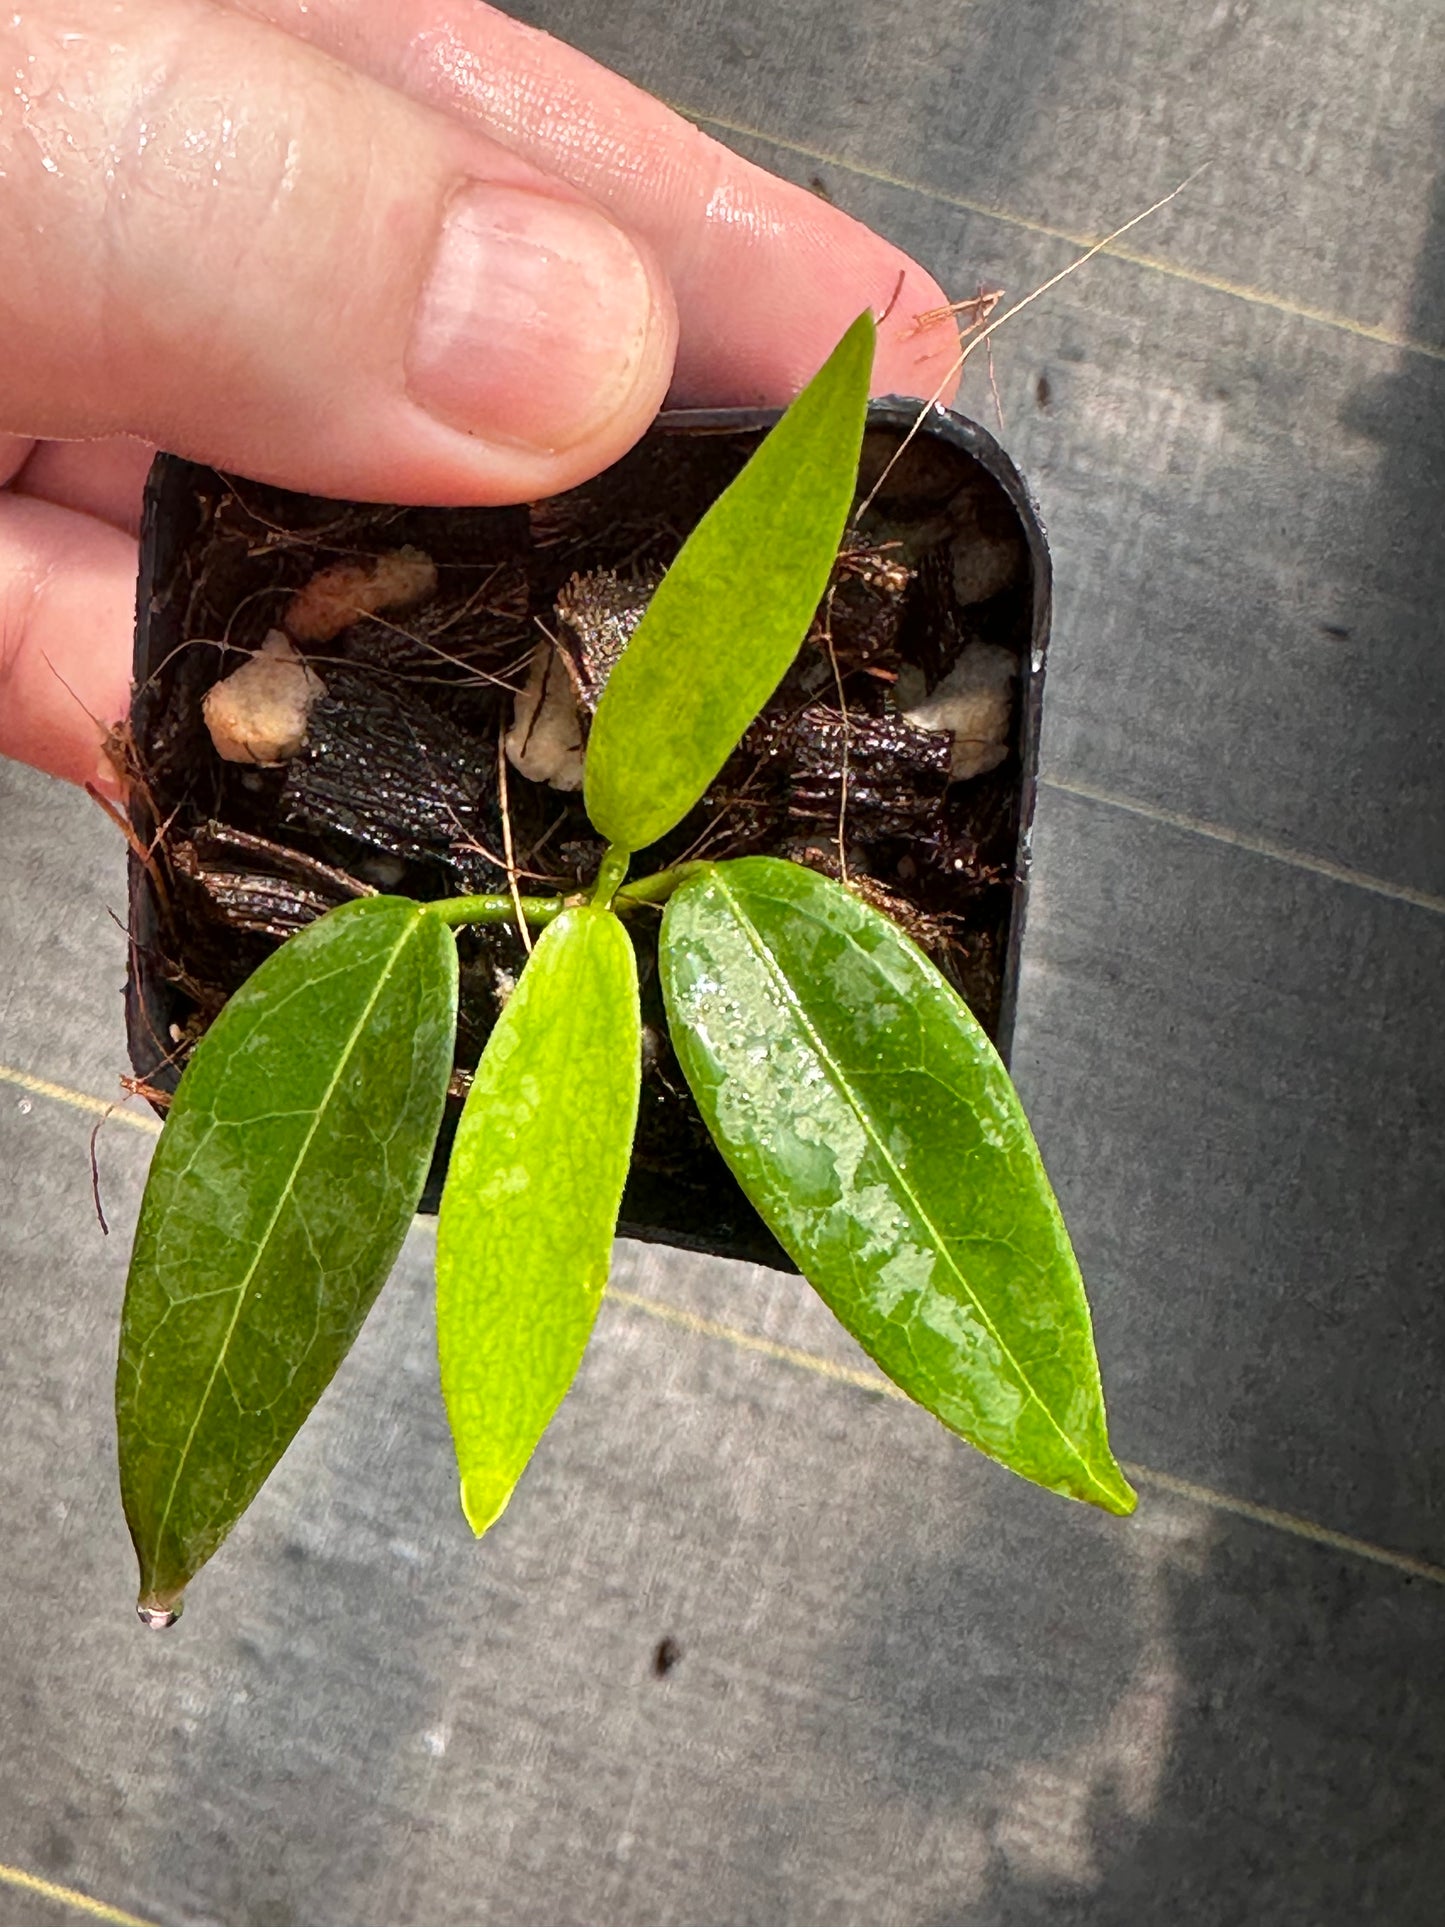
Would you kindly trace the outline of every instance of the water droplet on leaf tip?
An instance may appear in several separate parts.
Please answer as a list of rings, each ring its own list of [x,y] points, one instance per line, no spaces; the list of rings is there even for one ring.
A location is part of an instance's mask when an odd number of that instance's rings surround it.
[[[154,1630],[167,1630],[176,1624],[180,1616],[180,1610],[154,1607],[138,1604],[136,1608],[137,1616],[144,1627]]]

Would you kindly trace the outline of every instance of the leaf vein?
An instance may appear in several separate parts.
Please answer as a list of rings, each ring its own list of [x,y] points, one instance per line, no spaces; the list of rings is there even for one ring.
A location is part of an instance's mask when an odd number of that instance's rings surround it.
[[[255,1279],[290,1195],[296,1174],[300,1171],[317,1133],[323,1113],[337,1089],[363,1032],[401,953],[416,932],[423,912],[418,909],[399,935],[338,1058],[331,1077],[311,1115],[313,1121],[295,1155],[287,1182],[279,1188],[276,1204],[257,1243],[250,1263],[238,1286],[236,1306],[205,1387],[196,1404],[194,1417],[177,1459],[153,1540],[157,1550],[162,1545],[181,1479],[203,1417],[227,1360],[227,1355]],[[314,984],[345,973],[339,970],[309,980]]]
[[[897,1182],[899,1192],[934,1241],[967,1300],[998,1347],[1028,1399],[1036,1405],[1094,1489],[1109,1497],[1108,1488],[1096,1477],[1075,1441],[1070,1438],[1019,1362],[957,1262],[951,1242],[933,1222],[873,1124],[870,1115],[853,1099],[843,1074],[786,974],[782,971],[720,869],[714,869],[712,880],[728,901],[758,959],[793,1012],[830,1077],[834,1087]]]

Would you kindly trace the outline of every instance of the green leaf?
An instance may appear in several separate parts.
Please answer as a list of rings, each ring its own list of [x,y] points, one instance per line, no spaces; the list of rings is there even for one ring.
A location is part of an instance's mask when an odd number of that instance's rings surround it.
[[[585,765],[585,804],[592,822],[609,841],[631,850],[642,849],[670,831],[696,803],[783,677],[801,645],[828,582],[854,494],[875,342],[875,322],[866,311],[692,533],[664,578],[609,680],[591,727]]]
[[[715,866],[681,886],[668,903],[661,939],[662,980],[677,1054],[708,1125],[753,1205],[839,1319],[895,1382],[957,1433],[1016,1472],[1053,1490],[1126,1514],[1136,1501],[1110,1452],[1086,1298],[1066,1231],[1021,1105],[1001,1061],[964,1003],[898,928],[834,882],[781,860],[753,857]]]
[[[142,1609],[169,1609],[245,1510],[345,1356],[392,1265],[419,1199],[440,1120],[451,1066],[457,995],[456,942],[441,920],[403,899],[375,897],[344,905],[306,929],[270,957],[229,1001],[198,1047],[183,1076],[153,1160],[140,1216],[122,1322],[116,1395],[124,1508],[140,1560]]]
[[[566,910],[542,935],[487,1044],[458,1129],[438,1223],[438,1335],[442,1385],[460,1468],[462,1508],[479,1537],[496,1520],[578,1370],[605,1287],[638,1110],[641,1038],[636,964],[631,942],[617,918],[607,910]]]

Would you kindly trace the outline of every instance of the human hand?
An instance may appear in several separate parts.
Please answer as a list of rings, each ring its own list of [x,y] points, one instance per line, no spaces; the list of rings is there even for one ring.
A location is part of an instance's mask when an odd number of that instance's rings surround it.
[[[957,347],[948,328],[912,333],[913,318],[943,300],[934,282],[896,249],[828,205],[742,161],[637,89],[562,44],[469,0],[22,0],[0,35],[0,617],[0,751],[76,781],[113,787],[102,736],[127,709],[140,489],[155,444],[280,485],[345,497],[447,504],[517,502],[574,486],[622,455],[663,403],[781,403],[792,397],[863,305],[892,310],[880,333],[874,392],[935,393]]]

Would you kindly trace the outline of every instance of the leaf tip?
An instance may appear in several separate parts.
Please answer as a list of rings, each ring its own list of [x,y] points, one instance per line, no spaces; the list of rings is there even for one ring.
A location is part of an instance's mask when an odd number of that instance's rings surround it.
[[[1134,1513],[1138,1504],[1138,1495],[1115,1460],[1111,1456],[1103,1470],[1093,1479],[1097,1496],[1093,1501],[1102,1509],[1116,1516],[1127,1517]]]
[[[460,1495],[463,1512],[476,1538],[481,1539],[506,1510],[516,1484],[488,1471],[464,1476],[460,1483]]]
[[[850,326],[842,339],[852,343],[866,343],[871,357],[876,340],[879,320],[871,306],[863,309]]]

